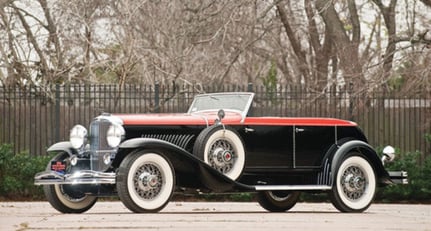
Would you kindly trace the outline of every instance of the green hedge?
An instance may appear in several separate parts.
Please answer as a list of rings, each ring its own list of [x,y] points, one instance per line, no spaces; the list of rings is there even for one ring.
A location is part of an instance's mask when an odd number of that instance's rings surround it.
[[[4,144],[0,146],[0,198],[11,200],[35,200],[44,199],[42,187],[38,186],[34,186],[34,175],[38,172],[43,171],[51,158],[50,156],[31,156],[26,153],[13,154],[12,145]],[[394,185],[382,188],[377,192],[376,200],[384,202],[420,202],[431,203],[431,155],[421,161],[421,153],[416,152],[414,153],[407,153],[399,156],[397,160],[385,166],[390,170],[403,170],[408,172],[409,176],[409,185]],[[253,194],[247,193],[243,193],[220,197],[209,195],[203,197],[204,200],[212,200],[219,198],[226,200],[241,201],[249,201],[253,200]],[[323,197],[314,195],[301,197],[306,201],[310,200],[321,199],[325,200],[326,196]]]
[[[17,154],[13,153],[12,145],[4,144],[0,146],[0,198],[14,200],[35,200],[44,198],[43,194],[42,187],[34,185],[34,175],[38,172],[43,171],[51,158],[47,156],[31,156],[26,153],[21,153]]]
[[[408,172],[409,185],[393,185],[383,188],[381,188],[377,195],[377,200],[385,202],[414,202],[431,203],[431,156],[429,156],[422,161],[421,160],[422,155],[418,152],[411,153],[407,153],[399,156],[394,162],[387,164],[386,168],[389,170],[402,170]]]

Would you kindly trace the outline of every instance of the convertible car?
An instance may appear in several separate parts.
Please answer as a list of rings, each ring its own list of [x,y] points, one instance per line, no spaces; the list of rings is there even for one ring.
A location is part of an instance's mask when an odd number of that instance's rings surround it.
[[[298,200],[301,192],[327,192],[334,206],[341,212],[362,212],[369,207],[376,192],[377,187],[407,181],[405,172],[386,172],[384,162],[394,160],[394,148],[387,146],[381,158],[368,143],[363,133],[354,122],[329,118],[253,117],[251,111],[254,94],[246,92],[204,94],[196,96],[187,113],[177,114],[102,114],[92,121],[88,129],[81,125],[74,126],[70,133],[70,140],[54,144],[46,150],[57,153],[44,171],[35,175],[35,185],[42,185],[48,201],[54,208],[63,213],[81,213],[90,209],[100,197],[117,195],[127,208],[136,213],[157,212],[164,208],[170,200],[174,192],[191,191],[202,193],[222,193],[255,192],[258,203],[268,211],[277,212],[290,210]]]

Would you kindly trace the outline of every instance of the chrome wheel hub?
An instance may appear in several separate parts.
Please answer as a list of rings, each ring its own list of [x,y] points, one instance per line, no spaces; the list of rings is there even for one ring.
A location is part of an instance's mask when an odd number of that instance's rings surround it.
[[[350,166],[345,170],[341,179],[341,186],[346,197],[351,200],[356,200],[360,198],[364,195],[365,192],[367,187],[367,183],[368,183],[364,173],[361,169],[355,166]]]
[[[148,172],[143,172],[139,177],[139,179],[138,184],[140,189],[145,190],[145,191],[150,190],[156,187],[158,183],[158,178],[156,175],[152,175]]]
[[[228,173],[233,167],[233,166],[235,159],[235,152],[231,144],[226,140],[221,139],[216,141],[212,144],[212,145],[208,154],[208,158],[210,165],[218,170],[223,173]]]
[[[162,186],[163,179],[161,173],[159,169],[156,165],[152,164],[145,164],[138,169],[135,173],[134,182],[134,188],[138,195],[144,199],[151,199],[156,197],[160,193]]]

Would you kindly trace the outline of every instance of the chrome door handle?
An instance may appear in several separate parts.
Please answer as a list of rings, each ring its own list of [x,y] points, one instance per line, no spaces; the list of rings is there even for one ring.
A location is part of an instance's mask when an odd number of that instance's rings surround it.
[[[245,128],[245,133],[254,132],[255,130],[251,128]]]
[[[303,132],[306,130],[302,128],[295,128],[295,131],[296,133]]]

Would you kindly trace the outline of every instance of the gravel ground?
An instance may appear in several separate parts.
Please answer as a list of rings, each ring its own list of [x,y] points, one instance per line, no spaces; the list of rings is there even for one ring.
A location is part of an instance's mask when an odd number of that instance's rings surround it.
[[[215,230],[219,231],[240,230],[318,230],[408,230],[431,230],[431,205],[409,204],[373,204],[366,212],[358,214],[339,213],[331,204],[323,203],[298,203],[291,211],[284,213],[269,213],[262,209],[257,203],[207,202],[172,202],[160,212],[155,214],[135,214],[126,209],[121,202],[99,202],[87,212],[82,214],[62,214],[53,209],[47,202],[0,202],[0,230],[4,231],[13,230],[181,230],[203,230],[208,231]]]

